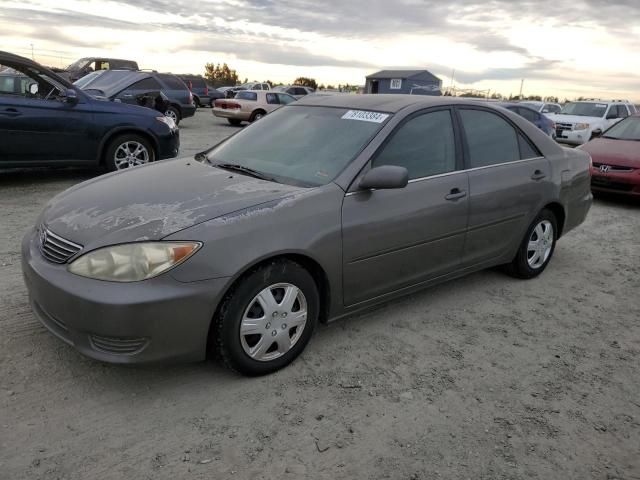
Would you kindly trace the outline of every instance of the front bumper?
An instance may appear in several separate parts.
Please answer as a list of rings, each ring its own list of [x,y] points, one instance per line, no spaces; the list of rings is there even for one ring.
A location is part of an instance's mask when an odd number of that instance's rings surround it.
[[[240,109],[225,109],[218,107],[212,107],[212,113],[217,117],[235,119],[241,121],[248,121],[250,114],[244,112]]]
[[[48,262],[40,254],[37,237],[33,228],[25,237],[22,244],[22,269],[34,313],[49,331],[87,356],[105,362],[126,364],[165,361],[196,361],[205,359],[209,326],[228,279],[218,279],[188,283],[179,282],[168,273],[146,281],[130,283],[107,282],[84,278],[67,272],[67,264],[59,265]]]
[[[177,128],[172,130],[167,134],[157,136],[158,144],[158,160],[162,160],[167,159],[174,158],[178,156],[180,147],[180,138],[179,129]]]
[[[556,138],[555,138],[557,142],[572,145],[581,145],[588,142],[591,138],[592,132],[589,130],[565,130],[557,129],[556,132]]]
[[[599,168],[591,167],[591,186],[592,190],[597,191],[628,195],[636,197],[640,197],[640,169],[636,169],[630,172],[623,173],[609,172],[605,173],[601,172]]]

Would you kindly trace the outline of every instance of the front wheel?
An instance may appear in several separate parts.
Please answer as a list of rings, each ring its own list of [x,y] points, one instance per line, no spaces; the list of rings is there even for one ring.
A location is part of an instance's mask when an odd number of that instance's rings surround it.
[[[267,113],[262,110],[258,110],[254,112],[253,112],[249,120],[249,122],[253,123],[254,122],[259,120],[263,118],[266,114]]]
[[[218,353],[227,367],[245,375],[255,376],[270,373],[282,368],[294,360],[303,350],[310,339],[318,319],[319,307],[319,294],[315,281],[308,271],[298,264],[288,260],[279,260],[258,268],[244,278],[240,282],[223,301],[216,319],[213,331]]]
[[[554,251],[557,239],[557,221],[555,215],[550,210],[543,210],[536,218],[529,227],[514,259],[507,267],[507,272],[513,276],[519,278],[528,279],[533,278],[542,273],[550,261]]]
[[[124,134],[113,139],[108,145],[105,151],[105,166],[110,171],[121,170],[148,163],[155,160],[155,152],[149,140],[137,134]]]
[[[165,112],[165,116],[169,117],[173,119],[176,125],[178,125],[180,121],[180,114],[179,110],[175,107],[173,106],[169,106]]]

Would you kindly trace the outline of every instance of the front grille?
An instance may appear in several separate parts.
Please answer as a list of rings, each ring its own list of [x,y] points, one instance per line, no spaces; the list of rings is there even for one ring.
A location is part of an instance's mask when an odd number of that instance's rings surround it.
[[[107,337],[91,334],[89,338],[94,349],[105,353],[123,355],[130,355],[141,351],[147,344],[148,340],[145,338],[129,338]]]
[[[607,164],[599,163],[594,162],[593,165],[594,167],[599,169],[601,166],[605,165],[609,167],[608,172],[614,173],[626,173],[633,172],[634,168],[629,167],[625,167]]]
[[[556,129],[558,130],[567,131],[571,131],[573,128],[573,124],[569,123],[562,123],[556,122]]]
[[[51,262],[61,264],[65,263],[79,252],[83,247],[59,236],[55,234],[42,225],[39,230],[40,242],[40,250],[44,258]]]

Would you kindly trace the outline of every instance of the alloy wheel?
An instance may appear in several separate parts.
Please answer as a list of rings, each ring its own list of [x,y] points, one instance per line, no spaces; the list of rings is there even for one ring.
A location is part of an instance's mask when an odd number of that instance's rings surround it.
[[[530,236],[527,248],[527,261],[530,268],[535,269],[541,268],[547,261],[551,253],[554,242],[554,232],[552,223],[547,220],[543,220],[534,228]]]
[[[264,362],[276,359],[287,353],[301,337],[306,324],[308,311],[306,298],[300,289],[294,285],[287,283],[279,283],[270,286],[259,292],[249,303],[243,315],[239,332],[241,344],[245,353],[254,360]]]
[[[148,149],[142,143],[135,141],[127,141],[118,146],[115,151],[114,158],[114,162],[117,170],[120,170],[148,163],[150,160],[150,155]]]
[[[169,117],[169,118],[173,119],[176,124],[178,123],[178,116],[175,110],[171,109],[169,109],[165,112],[165,116]]]

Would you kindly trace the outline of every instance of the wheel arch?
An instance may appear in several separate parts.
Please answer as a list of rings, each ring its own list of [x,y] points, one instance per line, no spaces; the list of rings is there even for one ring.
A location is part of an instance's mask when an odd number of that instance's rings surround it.
[[[560,238],[562,236],[566,218],[565,208],[560,203],[556,202],[552,202],[548,204],[543,208],[552,212],[556,218],[558,230],[557,238]]]
[[[112,140],[118,136],[126,134],[134,134],[142,136],[149,141],[154,149],[154,158],[157,159],[159,152],[159,144],[156,138],[148,132],[141,129],[129,127],[117,127],[117,128],[110,130],[103,138],[99,146],[98,153],[99,151],[98,162],[100,165],[104,165],[106,160],[105,156],[108,146]]]
[[[207,351],[209,351],[213,341],[213,332],[215,323],[215,319],[218,315],[225,299],[241,281],[256,270],[275,261],[282,260],[289,260],[298,264],[308,271],[314,280],[318,289],[320,300],[319,322],[326,323],[329,315],[331,296],[331,289],[329,279],[325,270],[318,261],[305,253],[295,252],[281,252],[264,258],[258,259],[244,267],[241,271],[237,273],[224,289],[223,293],[219,296],[219,300],[210,323],[207,344]]]
[[[263,115],[267,115],[267,113],[265,109],[259,107],[252,111],[251,116],[250,114],[250,119],[253,121],[254,118],[257,113],[262,113]]]

